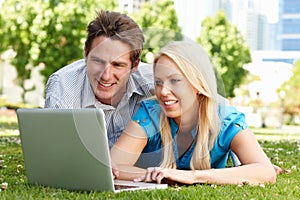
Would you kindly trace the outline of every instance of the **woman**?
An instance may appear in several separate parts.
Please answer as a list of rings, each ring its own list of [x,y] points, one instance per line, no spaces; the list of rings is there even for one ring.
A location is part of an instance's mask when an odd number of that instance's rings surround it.
[[[223,103],[217,93],[216,80],[212,65],[206,52],[195,43],[182,41],[180,42],[173,42],[161,49],[154,62],[154,77],[156,98],[142,101],[139,109],[117,142],[111,150],[111,157],[118,173],[116,178],[121,179],[161,183],[164,178],[176,182],[186,184],[202,183],[217,184],[245,184],[276,183],[276,173],[271,163],[259,145],[252,131],[248,129],[244,115],[232,107]],[[226,168],[227,158],[230,151],[234,152],[239,158],[242,165],[238,167]],[[145,170],[139,166],[148,167]],[[158,157],[159,163],[154,160]]]

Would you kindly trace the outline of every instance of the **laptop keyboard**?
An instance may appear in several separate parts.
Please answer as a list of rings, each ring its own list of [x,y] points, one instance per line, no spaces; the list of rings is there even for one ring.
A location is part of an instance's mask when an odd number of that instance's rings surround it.
[[[115,190],[126,189],[132,188],[136,188],[139,186],[127,185],[122,185],[114,184],[114,186]]]

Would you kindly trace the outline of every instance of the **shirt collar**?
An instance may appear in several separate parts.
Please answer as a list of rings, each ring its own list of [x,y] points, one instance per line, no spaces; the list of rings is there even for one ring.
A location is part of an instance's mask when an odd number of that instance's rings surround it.
[[[133,94],[134,93],[135,93],[139,95],[143,95],[143,93],[142,89],[139,85],[135,80],[133,77],[133,75],[132,73],[129,77],[127,85],[127,92],[126,92],[128,100]]]

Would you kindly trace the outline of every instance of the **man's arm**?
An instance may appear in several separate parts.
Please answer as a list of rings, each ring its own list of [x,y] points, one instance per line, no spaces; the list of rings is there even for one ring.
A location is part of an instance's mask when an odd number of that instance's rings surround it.
[[[61,94],[61,88],[59,80],[58,82],[58,77],[55,75],[51,75],[48,80],[46,85],[45,96],[45,101],[44,108],[62,108],[62,106],[60,102],[60,96],[61,98],[60,92]]]

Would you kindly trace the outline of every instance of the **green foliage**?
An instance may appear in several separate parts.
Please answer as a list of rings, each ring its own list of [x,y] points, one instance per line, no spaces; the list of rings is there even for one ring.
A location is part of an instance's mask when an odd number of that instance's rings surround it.
[[[92,0],[88,1],[74,0],[50,0],[46,1],[40,0],[26,0],[22,1],[18,0],[7,0],[2,2],[2,9],[0,9],[0,37],[1,41],[0,52],[11,48],[17,55],[10,61],[17,71],[17,75],[18,85],[22,87],[24,91],[23,95],[23,101],[26,92],[35,88],[25,88],[24,82],[30,78],[33,66],[41,64],[45,67],[41,72],[45,79],[43,80],[48,80],[48,78],[53,72],[75,60],[83,58],[83,48],[86,35],[86,26],[95,16],[95,11],[102,9],[115,9],[117,5],[117,0],[110,1],[108,0]]]
[[[63,3],[61,2],[56,5],[48,7],[48,4],[39,17],[35,19],[37,34],[36,40],[37,40],[36,46],[32,50],[33,56],[34,54],[33,61],[34,65],[37,65],[42,62],[46,67],[42,70],[41,74],[45,76],[47,80],[50,75],[55,71],[75,60],[83,57],[83,40],[85,36],[85,29],[88,22],[86,18],[86,13],[89,13],[86,7],[74,2],[68,1]]]
[[[31,33],[31,28],[33,25],[33,20],[37,17],[39,13],[40,1],[34,3],[30,3],[26,1],[11,0],[9,1],[5,1],[2,3],[1,16],[5,22],[5,25],[3,31],[4,36],[3,41],[4,47],[6,47],[6,50],[10,48],[13,49],[16,54],[14,58],[10,63],[16,68],[17,72],[17,77],[18,85],[22,87],[24,91],[22,96],[24,100],[24,93],[29,90],[34,88],[25,88],[25,80],[30,78],[32,68],[30,64],[30,60],[31,56],[30,51],[34,45],[35,41],[35,35]]]
[[[95,5],[98,5],[100,8],[111,11],[117,11],[118,6],[119,2],[119,0],[100,0],[95,1],[92,5],[92,7],[95,7]]]
[[[182,40],[181,29],[178,25],[178,18],[175,10],[173,4],[174,4],[172,0],[162,0],[160,1],[148,1],[144,3],[139,11],[133,14],[132,18],[137,22],[142,29],[144,34],[145,38],[144,48],[142,56],[142,61],[147,62],[152,62],[152,60],[147,59],[146,56],[147,55],[155,54],[160,48],[164,46],[169,42],[173,40]]]
[[[117,5],[116,0],[112,1],[101,1],[99,4],[99,0],[83,1],[75,0],[57,1],[53,0],[47,5],[41,14],[40,17],[35,19],[36,29],[38,30],[37,40],[37,44],[33,50],[33,54],[35,51],[37,54],[33,59],[34,66],[42,63],[46,66],[41,73],[45,78],[46,81],[52,73],[70,63],[83,57],[84,43],[86,36],[86,27],[89,22],[96,17],[96,11],[103,9],[108,9],[115,10]]]
[[[1,40],[0,45],[0,54],[4,51],[8,49],[6,49],[7,47],[4,43],[6,34],[5,33],[5,21],[2,16],[0,11],[0,42]],[[1,10],[1,5],[0,8]],[[1,56],[0,59],[1,61]],[[1,91],[0,93],[1,95]]]
[[[291,78],[283,84],[279,91],[283,91],[285,92],[284,103],[285,112],[293,116],[299,114],[300,112],[300,60],[299,60],[295,62],[293,70],[293,74]]]
[[[240,85],[247,74],[247,71],[243,67],[244,64],[251,62],[251,58],[250,51],[243,38],[243,37],[237,28],[226,20],[225,12],[221,10],[213,18],[209,17],[205,18],[202,23],[202,27],[200,35],[197,40],[207,51],[214,65],[216,71],[219,76],[218,79],[219,93],[225,96],[230,97],[234,97],[234,89]],[[222,91],[222,80],[225,87],[225,91]]]

